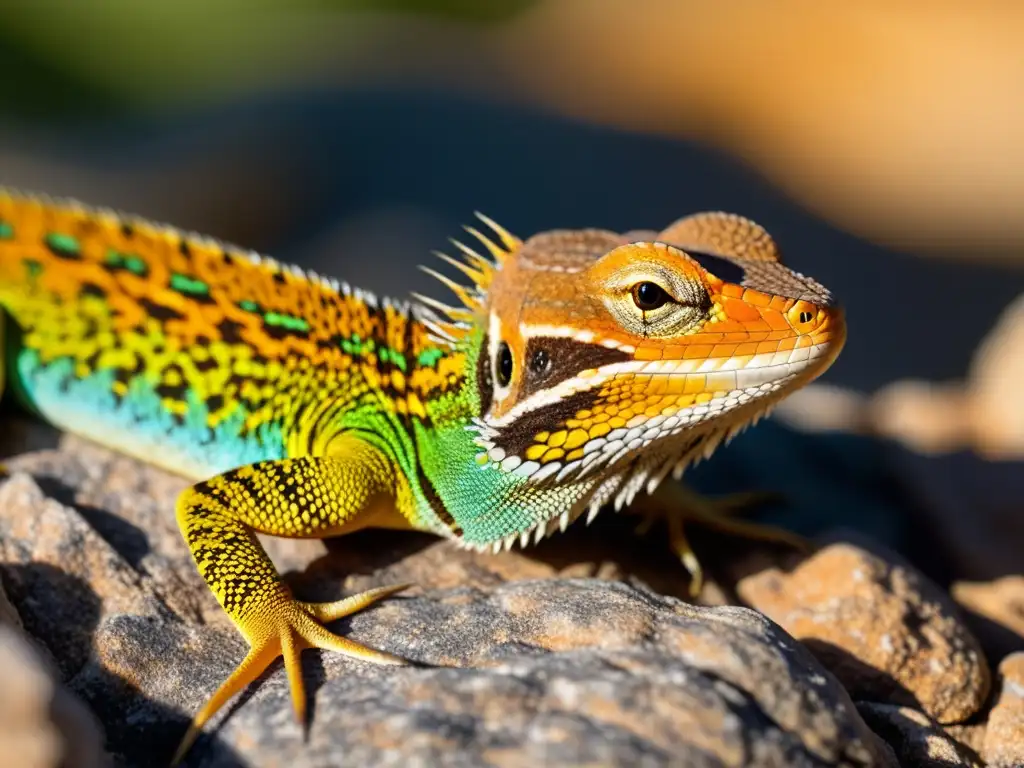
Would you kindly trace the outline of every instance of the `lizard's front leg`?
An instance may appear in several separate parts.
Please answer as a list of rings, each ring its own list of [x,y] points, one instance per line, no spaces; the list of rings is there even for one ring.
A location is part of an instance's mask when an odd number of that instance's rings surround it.
[[[637,498],[629,510],[643,516],[637,528],[637,534],[646,535],[656,522],[663,520],[667,526],[669,546],[690,574],[690,595],[694,598],[699,596],[704,580],[703,569],[685,533],[684,523],[689,521],[744,538],[788,545],[802,551],[807,551],[809,543],[798,535],[778,527],[734,518],[732,513],[749,509],[762,502],[775,499],[778,495],[765,492],[736,493],[720,498],[705,497],[682,483],[668,482],[660,485],[652,495]]]
[[[296,602],[254,533],[258,532],[293,538],[324,538],[364,527],[384,517],[392,528],[396,522],[394,499],[399,480],[393,465],[378,450],[354,438],[342,438],[341,448],[330,457],[304,457],[262,462],[234,470],[197,484],[182,494],[177,505],[177,520],[198,569],[226,612],[250,645],[249,653],[195,716],[175,756],[175,764],[185,753],[203,725],[233,696],[258,677],[279,656],[283,656],[297,718],[304,721],[306,701],[299,656],[302,649],[315,647],[378,663],[403,664],[403,659],[366,647],[328,631],[321,623],[351,614],[408,586],[401,585],[378,588],[332,603]]]

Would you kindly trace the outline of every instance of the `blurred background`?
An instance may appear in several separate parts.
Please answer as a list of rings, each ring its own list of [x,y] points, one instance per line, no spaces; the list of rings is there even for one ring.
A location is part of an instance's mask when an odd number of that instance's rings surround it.
[[[748,434],[695,476],[712,491],[752,485],[785,490],[791,502],[773,518],[808,533],[846,524],[896,547],[941,581],[1024,573],[1024,285],[1024,9],[1015,2],[878,2],[611,0],[4,0],[0,9],[0,183],[120,209],[209,234],[391,295],[442,290],[414,268],[481,210],[522,236],[551,227],[654,228],[695,210],[726,209],[754,218],[776,236],[790,265],[830,286],[848,310],[849,344],[819,385],[792,399],[773,422]]]

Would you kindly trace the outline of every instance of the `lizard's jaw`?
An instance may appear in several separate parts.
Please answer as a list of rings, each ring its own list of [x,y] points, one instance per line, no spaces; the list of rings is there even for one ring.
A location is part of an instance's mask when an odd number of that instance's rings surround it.
[[[499,419],[478,419],[474,424],[479,463],[487,470],[520,478],[518,496],[544,499],[544,503],[529,506],[552,511],[532,518],[526,528],[491,542],[468,546],[496,551],[540,540],[586,514],[588,522],[607,504],[621,510],[643,490],[651,494],[670,473],[678,478],[687,467],[711,455],[721,445],[768,414],[778,402],[824,372],[836,358],[845,342],[845,324],[837,311],[828,332],[816,343],[797,347],[785,356],[773,355],[743,367],[715,371],[718,384],[728,379],[734,384],[703,396],[685,397],[692,361],[633,361],[606,366],[582,378],[571,379],[532,402],[525,401]],[[660,411],[649,405],[643,412],[630,414],[620,408],[603,421],[600,406],[593,406],[599,393],[622,391],[635,392],[640,381],[651,395],[644,402],[679,389],[684,396]],[[548,438],[542,454],[538,441],[523,440],[524,424],[532,437],[537,424],[559,414],[565,422],[555,440],[560,451],[549,452],[553,429],[536,436]],[[705,383],[711,381],[711,374],[704,374]]]
[[[563,485],[633,462],[641,453],[680,453],[666,472],[693,459],[699,442],[700,455],[707,455],[719,443],[760,417],[777,402],[824,372],[838,355],[845,338],[845,329],[838,314],[826,338],[781,352],[753,356],[742,365],[730,360],[685,359],[619,362],[589,371],[522,401],[502,416],[474,420],[479,463],[515,476],[538,488]]]

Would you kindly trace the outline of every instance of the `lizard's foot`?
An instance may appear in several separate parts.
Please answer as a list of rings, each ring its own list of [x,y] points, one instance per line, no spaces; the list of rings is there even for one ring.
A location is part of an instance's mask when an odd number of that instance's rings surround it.
[[[659,487],[655,495],[636,499],[633,507],[643,518],[635,531],[640,535],[647,534],[655,523],[663,520],[667,526],[670,547],[690,574],[690,595],[696,599],[703,585],[703,569],[683,529],[684,520],[692,521],[720,531],[745,538],[785,544],[801,550],[809,549],[808,541],[796,534],[777,527],[736,519],[732,514],[778,498],[777,494],[761,492],[738,493],[718,498],[705,497],[677,483],[669,483]]]
[[[280,603],[274,608],[255,608],[253,619],[239,627],[250,643],[250,650],[236,669],[215,692],[195,716],[176,752],[171,764],[176,766],[194,742],[204,724],[229,700],[256,679],[279,656],[283,656],[295,713],[299,722],[304,724],[306,715],[306,696],[299,657],[302,650],[312,648],[335,651],[351,657],[380,664],[401,665],[409,662],[399,657],[367,647],[328,631],[322,624],[354,613],[384,598],[408,588],[409,583],[372,589],[338,601],[326,603],[313,603],[290,600]]]

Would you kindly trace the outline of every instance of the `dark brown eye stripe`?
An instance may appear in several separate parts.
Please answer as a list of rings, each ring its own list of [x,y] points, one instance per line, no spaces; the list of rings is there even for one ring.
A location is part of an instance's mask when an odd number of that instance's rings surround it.
[[[524,373],[521,397],[526,397],[542,389],[548,388],[573,377],[583,370],[595,368],[614,363],[632,360],[632,355],[619,350],[596,344],[582,342],[567,338],[555,337],[537,337],[529,340],[526,347],[525,359],[529,361],[545,359],[545,366],[528,366]]]
[[[524,414],[508,426],[503,428],[495,440],[495,445],[503,449],[507,455],[523,456],[527,448],[534,443],[534,436],[541,431],[557,429],[568,419],[572,419],[578,411],[592,408],[597,400],[598,393],[590,390],[576,393],[568,397]]]

